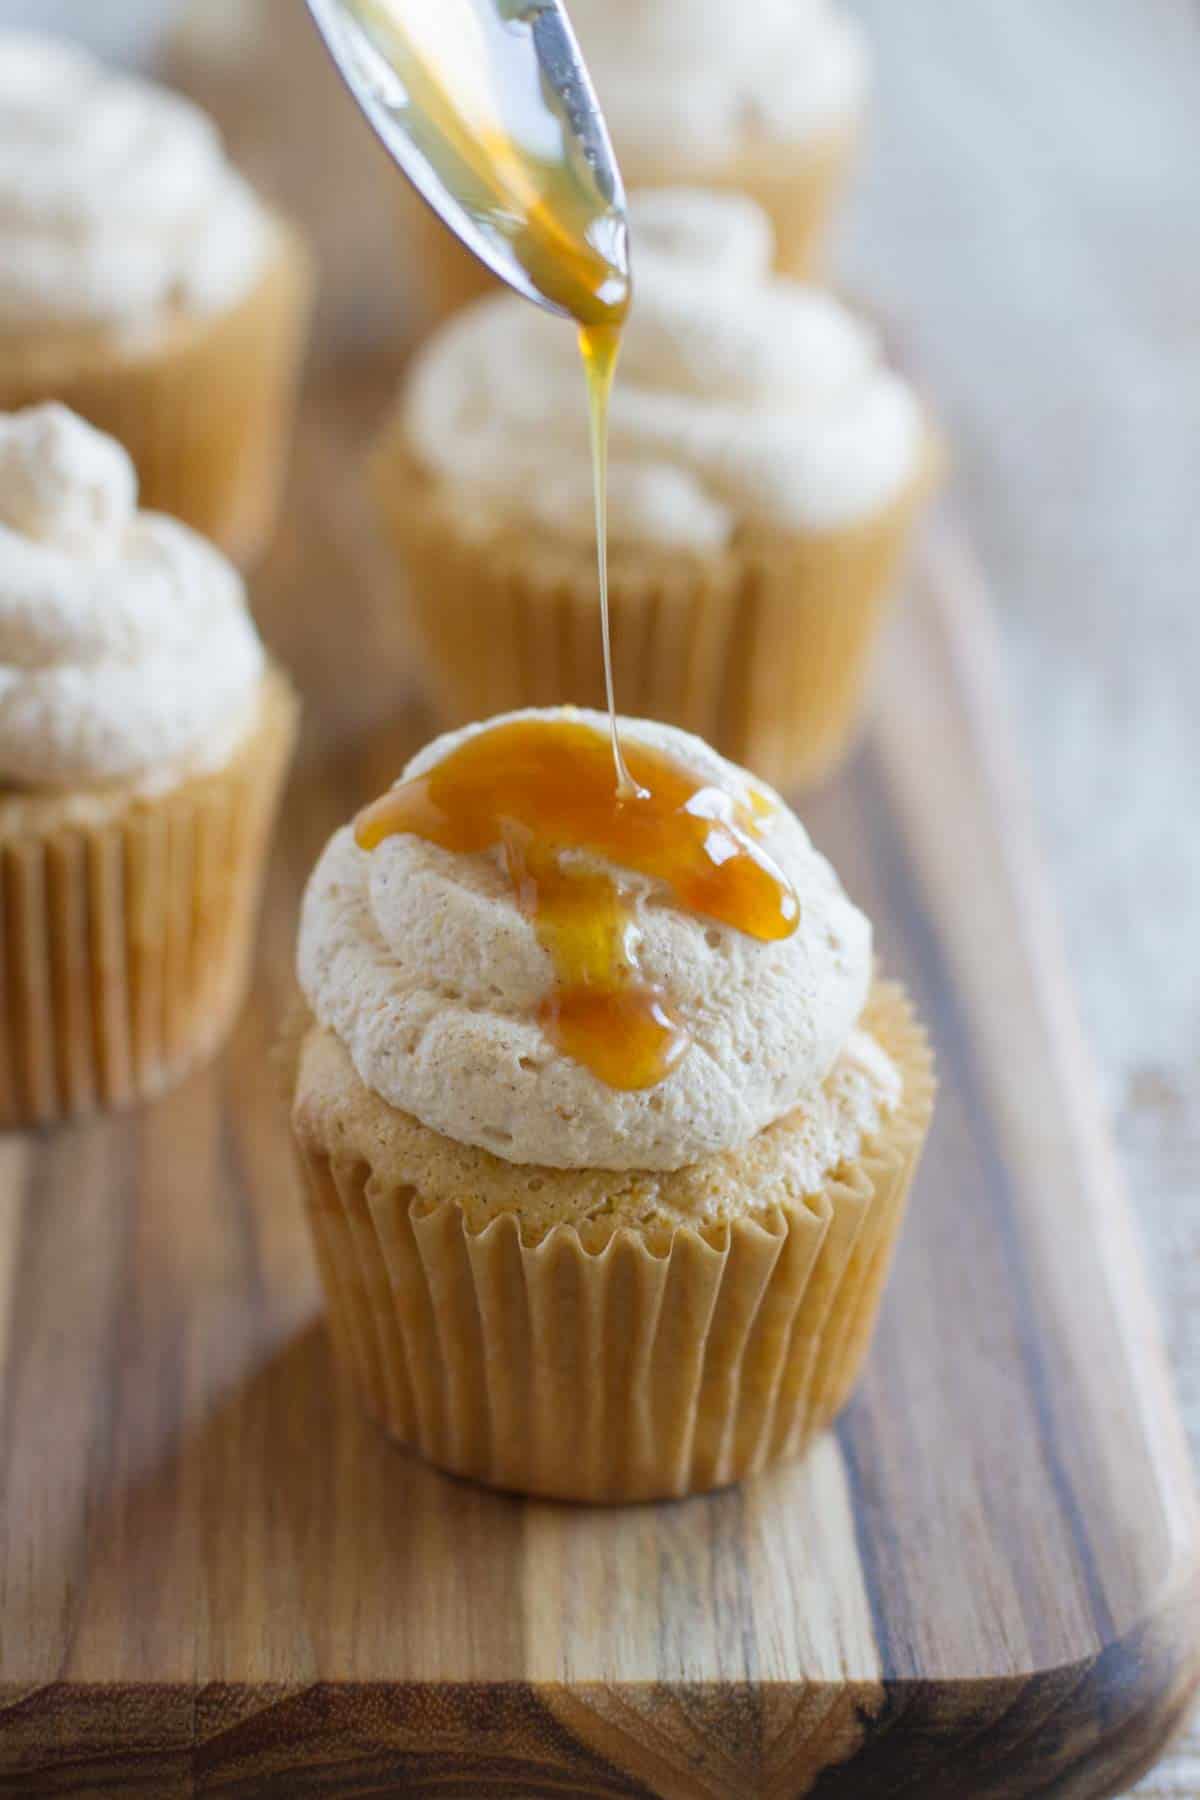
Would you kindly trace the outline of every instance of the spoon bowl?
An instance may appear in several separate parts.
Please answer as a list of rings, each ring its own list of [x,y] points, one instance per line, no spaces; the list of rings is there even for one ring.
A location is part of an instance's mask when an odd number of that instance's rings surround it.
[[[586,324],[619,324],[628,306],[630,283],[624,192],[605,123],[561,0],[308,0],[309,10],[343,79],[392,157],[448,228],[503,281],[537,304]]]

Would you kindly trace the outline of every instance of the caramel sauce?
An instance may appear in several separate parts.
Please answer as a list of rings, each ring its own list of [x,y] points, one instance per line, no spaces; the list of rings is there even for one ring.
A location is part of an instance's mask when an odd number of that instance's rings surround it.
[[[358,816],[354,836],[367,852],[394,834],[409,833],[460,854],[497,850],[518,906],[531,921],[553,964],[556,981],[540,1007],[540,1022],[555,1046],[615,1089],[642,1090],[662,1080],[688,1048],[687,1032],[640,964],[631,884],[620,875],[596,868],[592,859],[663,882],[684,911],[729,925],[763,942],[785,938],[795,930],[799,912],[794,892],[759,840],[766,802],[759,795],[744,805],[724,790],[705,783],[666,753],[630,742],[624,747],[632,791],[623,793],[614,781],[611,749],[604,736],[582,722],[566,717],[516,719],[481,730],[428,772],[400,784]]]
[[[626,763],[618,731],[612,660],[607,557],[607,443],[609,403],[620,345],[620,326],[611,324],[582,324],[578,331],[587,387],[593,480],[599,598],[606,699],[612,755],[618,790],[627,799],[635,793],[635,784]]]
[[[623,220],[600,190],[593,171],[546,85],[531,79],[531,51],[522,38],[532,27],[537,8],[489,0],[349,0],[349,6],[385,73],[376,80],[378,92],[443,186],[486,241],[508,243],[538,294],[581,325],[620,325],[629,307],[629,280],[625,262]]]
[[[630,293],[621,214],[601,194],[592,170],[541,83],[532,84],[512,32],[527,28],[537,8],[486,0],[352,0],[353,10],[395,83],[387,104],[404,115],[411,140],[486,241],[507,243],[537,293],[576,322],[586,379],[594,482],[598,578],[609,738],[570,718],[520,720],[484,729],[423,776],[404,782],[358,816],[356,840],[368,852],[392,834],[409,833],[461,854],[497,850],[517,903],[532,922],[556,974],[540,1009],[541,1024],[557,1047],[615,1089],[640,1090],[661,1081],[688,1048],[687,1032],[640,964],[631,872],[663,881],[680,907],[765,940],[787,937],[798,923],[795,895],[758,840],[770,804],[755,794],[744,804],[700,780],[666,754],[619,740],[609,626],[606,495],[608,405]],[[599,858],[619,875],[588,865]]]
[[[608,604],[606,472],[608,408],[623,323],[631,302],[622,217],[600,191],[595,175],[543,83],[530,85],[528,60],[512,34],[529,29],[535,6],[498,6],[494,0],[350,0],[351,10],[398,87],[387,100],[405,118],[407,134],[484,239],[506,241],[537,293],[576,322],[586,381],[593,468],[601,626],[612,754],[618,786],[627,797],[634,790],[617,731]]]

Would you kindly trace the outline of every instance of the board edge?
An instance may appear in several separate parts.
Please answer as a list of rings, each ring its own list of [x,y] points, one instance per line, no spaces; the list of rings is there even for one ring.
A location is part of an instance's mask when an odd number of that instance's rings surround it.
[[[0,1793],[64,1794],[63,1781],[122,1782],[121,1792],[170,1795],[227,1792],[329,1793],[331,1777],[343,1784],[395,1776],[430,1787],[454,1777],[476,1780],[482,1793],[532,1800],[571,1779],[579,1795],[722,1796],[730,1780],[753,1784],[742,1791],[843,1800],[868,1790],[880,1800],[920,1790],[923,1800],[1030,1800],[1098,1800],[1119,1794],[1157,1761],[1200,1691],[1200,1553],[1200,1544],[1154,1613],[1080,1662],[1002,1675],[940,1681],[613,1683],[476,1682],[116,1683],[57,1682],[0,1687]]]

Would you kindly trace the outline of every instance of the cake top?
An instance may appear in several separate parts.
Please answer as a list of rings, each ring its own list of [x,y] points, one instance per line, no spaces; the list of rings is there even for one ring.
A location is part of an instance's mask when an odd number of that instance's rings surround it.
[[[863,106],[867,79],[867,52],[860,28],[829,0],[754,0],[753,6],[730,7],[727,0],[574,0],[569,10],[628,180],[653,179],[657,170],[712,166],[752,145],[794,146],[851,127]]]
[[[695,836],[680,864],[659,854],[664,820],[649,808],[647,834],[606,838],[581,787],[578,828],[564,828],[561,816],[539,834],[508,787],[490,813],[509,829],[462,834],[445,830],[445,790],[425,779],[466,759],[478,770],[514,729],[530,740],[567,729],[590,737],[601,759],[609,752],[604,716],[561,709],[518,713],[439,738],[408,765],[391,820],[374,809],[331,839],[310,882],[303,904],[298,963],[301,983],[316,1018],[340,1038],[362,1082],[383,1100],[446,1136],[518,1163],[581,1168],[673,1169],[742,1143],[817,1091],[845,1047],[864,1006],[872,974],[871,930],[782,800],[691,735],[643,720],[620,722],[633,779],[664,786],[664,767],[680,778],[679,805],[712,828]],[[595,959],[609,972],[616,957],[636,991],[659,1002],[668,1053],[623,1085],[619,1035],[617,1061],[596,1061],[553,1003],[565,986],[561,947],[512,861],[510,843],[525,851],[552,851],[586,911],[582,963],[567,963],[596,998]],[[643,1042],[631,1028],[626,1056],[635,1061]],[[741,857],[736,873],[723,883],[719,870]],[[615,915],[607,897],[614,885],[621,899]]]
[[[704,552],[727,546],[744,529],[777,532],[842,527],[887,506],[915,477],[927,452],[927,429],[916,395],[883,361],[876,335],[830,296],[771,272],[772,234],[764,212],[746,198],[690,189],[666,189],[636,195],[629,208],[635,296],[623,337],[609,427],[609,524],[612,541]],[[578,353],[570,327],[513,296],[497,294],[461,311],[418,352],[402,402],[402,425],[409,447],[459,501],[464,529],[481,532],[523,520],[552,538],[594,543],[590,455]]]
[[[249,615],[241,577],[215,549],[184,526],[160,515],[136,511],[137,477],[125,449],[59,405],[49,404],[0,417],[0,782],[17,787],[68,788],[132,779],[155,782],[178,772],[179,761],[220,762],[247,723],[264,666],[262,648]]]
[[[134,332],[157,325],[165,311],[206,312],[232,303],[250,286],[261,264],[268,238],[268,219],[251,191],[226,162],[216,128],[184,97],[102,66],[80,49],[50,37],[0,32],[0,336],[72,330]]]

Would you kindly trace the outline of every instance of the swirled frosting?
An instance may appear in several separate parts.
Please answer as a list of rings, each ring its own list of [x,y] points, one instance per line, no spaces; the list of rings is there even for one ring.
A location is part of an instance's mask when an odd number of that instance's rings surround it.
[[[763,827],[763,845],[793,887],[799,902],[799,925],[790,937],[766,943],[682,910],[659,882],[624,871],[623,887],[631,893],[640,972],[662,990],[692,1041],[686,1055],[656,1087],[633,1092],[613,1089],[556,1048],[539,1024],[539,1009],[554,972],[532,921],[520,911],[496,853],[454,854],[411,834],[393,836],[369,853],[359,848],[349,826],[331,838],[310,880],[303,903],[298,956],[299,979],[315,1018],[341,1041],[363,1083],[383,1100],[457,1142],[482,1147],[511,1162],[560,1167],[670,1169],[739,1145],[805,1100],[815,1103],[842,1058],[851,1059],[823,1118],[840,1142],[896,1079],[886,1057],[854,1036],[872,977],[871,929],[785,804],[769,794],[773,807]],[[747,799],[747,777],[695,737],[663,725],[626,719],[620,727],[628,739],[664,748],[704,779]],[[438,738],[409,764],[405,776],[419,774],[453,751],[476,726]],[[585,712],[571,715],[605,731],[607,719]]]
[[[609,528],[612,541],[706,550],[726,545],[742,529],[784,532],[838,527],[884,508],[915,476],[925,451],[926,427],[913,390],[884,365],[875,334],[830,296],[771,273],[771,232],[762,210],[741,197],[678,188],[637,195],[630,209],[636,284],[612,401],[609,444]],[[420,460],[462,495],[462,525],[479,532],[522,519],[553,536],[593,542],[592,478],[582,375],[573,332],[564,322],[510,296],[495,296],[458,313],[418,354],[402,406],[404,436]]]
[[[646,182],[715,164],[748,143],[797,144],[847,126],[862,110],[867,82],[867,54],[861,31],[829,0],[752,0],[732,8],[726,0],[572,0],[570,12],[628,181]]]
[[[0,416],[0,781],[11,787],[73,788],[131,779],[157,784],[177,772],[181,760],[193,766],[221,760],[249,722],[264,667],[263,651],[247,610],[242,581],[230,564],[196,534],[162,515],[136,512],[136,472],[123,448],[56,404]]]
[[[251,285],[269,241],[268,219],[254,195],[227,164],[213,123],[181,96],[105,68],[80,50],[51,38],[6,32],[0,35],[0,335],[75,329],[135,332],[158,323],[167,308],[202,313],[232,303]]]

